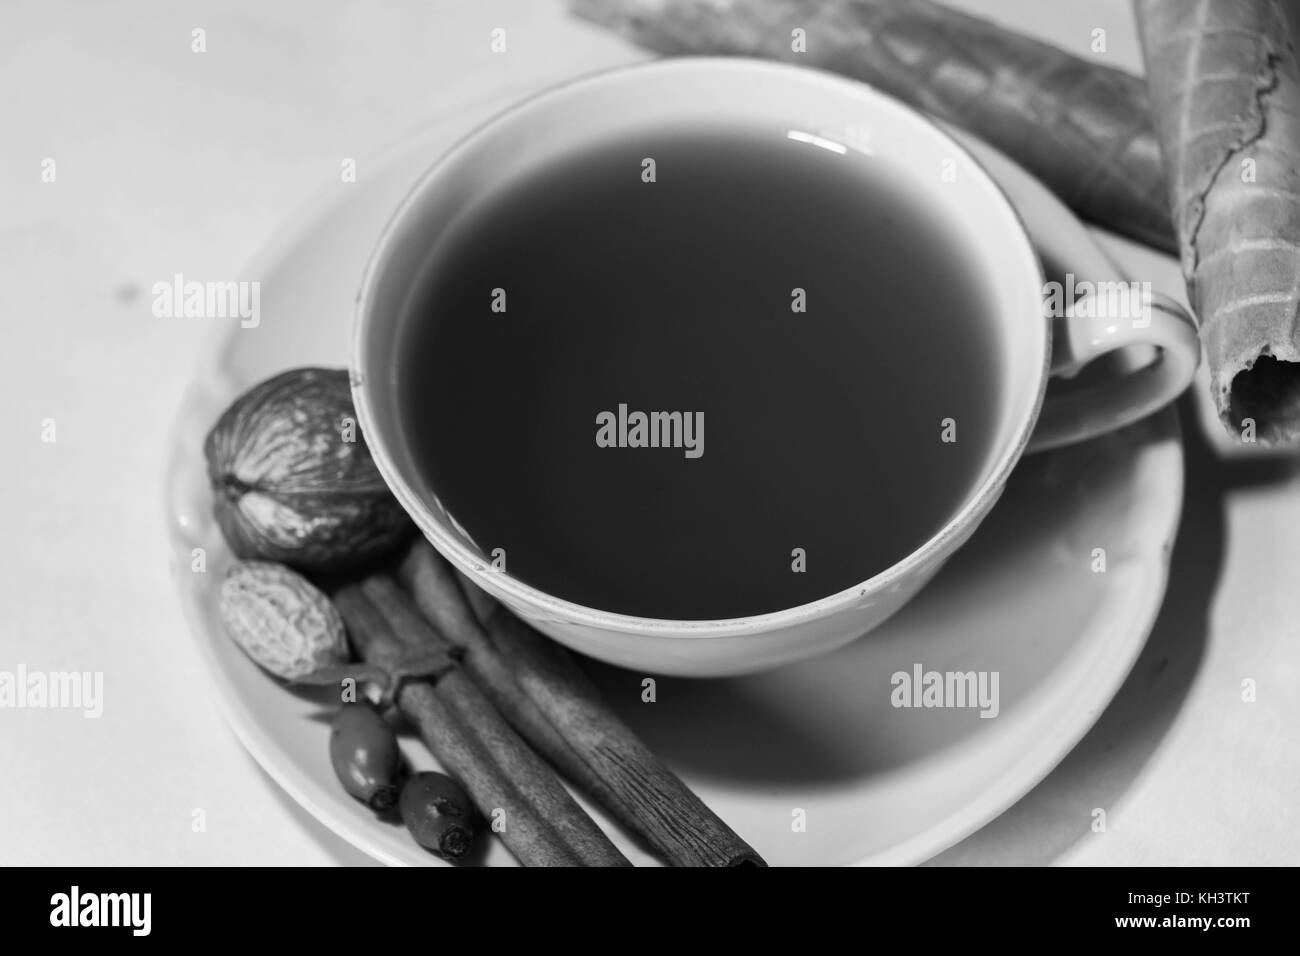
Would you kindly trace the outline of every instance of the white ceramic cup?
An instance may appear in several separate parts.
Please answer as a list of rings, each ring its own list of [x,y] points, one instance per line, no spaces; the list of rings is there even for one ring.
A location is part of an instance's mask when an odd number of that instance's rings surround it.
[[[1131,320],[1091,316],[1116,310],[1086,308],[1087,298],[1061,318],[1044,317],[1044,277],[1034,248],[1016,212],[995,182],[960,144],[925,116],[865,85],[800,68],[753,59],[670,59],[586,77],[522,102],[479,128],[434,163],[409,192],[386,228],[365,271],[357,305],[352,371],[353,394],[363,432],[387,483],[428,539],[455,567],[541,631],[582,654],[653,673],[698,676],[728,675],[769,668],[841,646],[881,623],[913,596],[972,533],[994,505],[1022,453],[1077,441],[1137,420],[1170,401],[1189,384],[1200,356],[1194,321],[1176,305],[1160,296]],[[985,469],[944,528],[906,558],[856,586],[801,606],[745,618],[689,621],[641,618],[580,606],[543,592],[505,572],[496,570],[432,495],[419,493],[420,482],[400,426],[394,382],[397,329],[438,235],[467,203],[530,169],[592,143],[650,127],[701,122],[754,121],[844,150],[863,163],[889,163],[913,177],[924,177],[940,217],[984,275],[1005,376],[996,434]],[[1129,346],[1155,346],[1156,360],[1134,372],[1118,373],[1088,389],[1043,403],[1049,375],[1070,375],[1101,354]],[[473,415],[475,395],[464,395],[464,414]]]

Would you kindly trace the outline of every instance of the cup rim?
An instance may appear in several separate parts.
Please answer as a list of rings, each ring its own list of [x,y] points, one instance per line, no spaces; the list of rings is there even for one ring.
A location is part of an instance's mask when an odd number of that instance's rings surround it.
[[[690,639],[731,636],[786,628],[852,608],[862,597],[888,589],[944,560],[949,550],[961,542],[987,514],[1026,448],[1043,403],[1050,370],[1052,335],[1051,322],[1036,323],[1043,338],[1043,358],[1036,369],[1032,403],[1013,411],[1012,439],[993,452],[993,465],[939,530],[905,557],[863,581],[816,600],[780,610],[730,618],[686,620],[643,617],[598,609],[563,599],[524,582],[507,571],[491,570],[488,560],[464,545],[429,509],[392,462],[374,421],[367,394],[367,334],[378,276],[396,240],[399,229],[432,182],[483,134],[509,121],[519,113],[579,87],[632,74],[642,75],[648,83],[661,73],[691,71],[761,72],[823,87],[829,92],[856,98],[877,112],[886,111],[924,129],[965,162],[977,183],[994,194],[1011,219],[1006,252],[1019,254],[1034,274],[1040,291],[1045,281],[1043,268],[1021,215],[1005,191],[975,155],[945,129],[922,112],[868,84],[794,64],[739,56],[690,56],[657,60],[591,71],[522,98],[472,127],[431,163],[407,191],[386,222],[364,268],[355,304],[349,372],[352,397],[363,437],[384,481],[422,534],[456,568],[490,593],[499,592],[554,619],[607,631]],[[1041,317],[1041,300],[1032,304],[1032,313]]]

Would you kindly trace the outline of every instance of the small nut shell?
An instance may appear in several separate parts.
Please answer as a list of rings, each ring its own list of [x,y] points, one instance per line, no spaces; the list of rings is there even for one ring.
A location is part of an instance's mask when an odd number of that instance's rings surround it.
[[[222,582],[219,597],[219,612],[228,634],[256,663],[273,674],[290,681],[298,680],[323,666],[339,664],[347,659],[346,634],[342,618],[328,597],[299,574],[283,565],[260,561],[247,561],[234,564]]]
[[[411,522],[386,485],[360,433],[351,397],[348,373],[341,369],[301,368],[282,373],[246,391],[223,413],[206,438],[205,451],[217,522],[237,557],[279,561],[307,571],[343,571],[376,559],[402,543],[412,530]]]

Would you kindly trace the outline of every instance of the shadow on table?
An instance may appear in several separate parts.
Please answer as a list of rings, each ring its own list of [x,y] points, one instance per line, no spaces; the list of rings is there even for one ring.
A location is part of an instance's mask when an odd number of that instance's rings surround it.
[[[344,866],[383,866],[380,862],[350,844],[321,823],[284,791],[250,756],[250,760],[257,768],[267,787],[295,821],[331,858],[336,864]],[[286,860],[286,865],[292,865],[292,861]]]
[[[1226,530],[1225,499],[1233,490],[1289,480],[1297,469],[1288,457],[1254,457],[1220,460],[1201,431],[1194,398],[1188,394],[1179,402],[1185,449],[1185,499],[1170,570],[1168,589],[1154,628],[1132,672],[1096,725],[1044,781],[1005,813],[962,842],[931,860],[929,865],[1044,865],[1053,863],[1078,842],[1092,835],[1092,810],[1098,806],[1112,812],[1153,753],[1179,711],[1200,666],[1209,637],[1209,615],[1222,569]],[[1030,829],[1042,835],[1039,842],[1028,848],[1018,834]]]

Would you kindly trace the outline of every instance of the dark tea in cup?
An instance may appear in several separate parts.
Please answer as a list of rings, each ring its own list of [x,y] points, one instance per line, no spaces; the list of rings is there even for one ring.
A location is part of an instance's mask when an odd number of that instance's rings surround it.
[[[743,617],[795,607],[852,587],[905,558],[945,527],[985,470],[999,414],[999,340],[975,266],[941,216],[942,170],[935,167],[931,185],[863,152],[774,124],[722,122],[708,126],[648,129],[581,145],[468,202],[434,241],[399,328],[394,370],[401,430],[425,488],[480,550],[526,584],[576,604],[640,617],[699,620]]]

